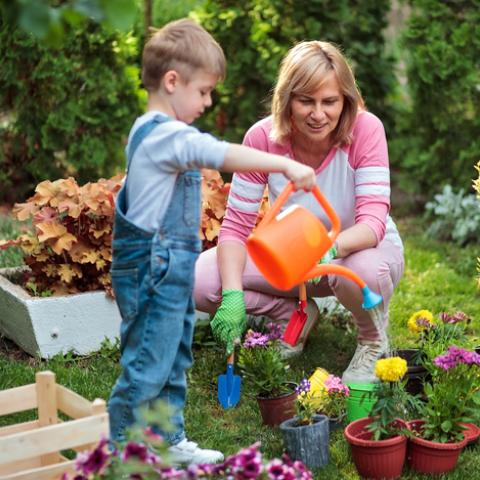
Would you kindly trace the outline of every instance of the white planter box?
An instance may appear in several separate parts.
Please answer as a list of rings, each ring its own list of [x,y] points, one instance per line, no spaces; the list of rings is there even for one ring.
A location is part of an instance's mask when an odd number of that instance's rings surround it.
[[[66,353],[70,350],[82,355],[98,350],[105,338],[114,341],[118,337],[121,319],[116,302],[110,298],[102,291],[81,293],[64,296],[46,297],[42,298],[30,296],[26,291],[19,286],[12,283],[9,279],[22,268],[14,269],[0,269],[0,333],[12,340],[30,355],[47,358],[59,353]]]
[[[84,355],[99,350],[105,338],[113,342],[119,335],[121,317],[116,302],[102,291],[88,292],[64,296],[44,297],[33,297],[21,287],[13,283],[8,279],[21,272],[24,267],[0,269],[0,333],[12,340],[30,355],[48,358],[59,353],[65,353],[72,351],[80,355]],[[196,311],[197,320],[208,318],[208,314]]]

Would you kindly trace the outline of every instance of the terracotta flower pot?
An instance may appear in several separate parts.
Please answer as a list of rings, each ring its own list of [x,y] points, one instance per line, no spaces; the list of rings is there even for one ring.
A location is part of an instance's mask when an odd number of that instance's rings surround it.
[[[471,445],[475,443],[477,443],[476,442],[480,436],[480,428],[474,424],[472,423],[463,423],[462,421],[461,425],[465,426],[466,430],[463,432],[467,440],[467,445]]]
[[[417,436],[414,436],[409,439],[408,461],[412,469],[418,472],[428,474],[440,474],[448,472],[455,468],[460,454],[462,450],[466,445],[468,441],[466,436],[461,442],[453,443],[441,443],[427,440]],[[421,432],[421,427],[424,422],[419,420],[415,420],[408,423],[411,429],[416,432]]]
[[[282,433],[285,447],[289,456],[294,460],[301,460],[308,468],[319,468],[325,466],[329,460],[329,426],[328,418],[324,415],[314,415],[314,424],[308,425],[299,425],[297,416],[286,420],[280,424],[280,429]]]
[[[297,395],[294,391],[296,384],[289,384],[292,390],[292,391],[277,397],[270,398],[257,396],[256,398],[259,406],[263,422],[263,424],[270,426],[276,426],[288,419],[294,416],[294,406]]]
[[[400,435],[388,439],[376,441],[372,439],[372,433],[365,428],[371,422],[371,418],[363,418],[352,422],[344,429],[344,434],[351,447],[352,459],[361,477],[374,480],[399,478],[401,475],[406,456],[407,446],[407,437]],[[397,420],[406,426],[407,426],[403,421]]]

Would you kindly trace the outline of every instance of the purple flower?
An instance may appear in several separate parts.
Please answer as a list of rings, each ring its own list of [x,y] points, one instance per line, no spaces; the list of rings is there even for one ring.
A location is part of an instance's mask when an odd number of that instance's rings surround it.
[[[102,438],[96,448],[91,451],[78,454],[75,463],[77,471],[88,477],[91,474],[101,473],[107,466],[110,455],[108,451],[108,441],[106,438]]]
[[[306,378],[304,378],[300,383],[300,384],[295,387],[295,393],[298,395],[300,395],[304,393],[307,394],[310,390],[311,386],[311,382]]]
[[[283,335],[282,328],[279,324],[276,324],[272,322],[269,322],[266,326],[268,330],[269,339],[273,341],[281,339]]]
[[[241,480],[248,479],[256,479],[262,471],[263,467],[261,454],[258,450],[260,443],[258,442],[249,447],[242,449],[235,455],[228,457],[225,463],[225,467],[234,474],[235,479]]]
[[[264,334],[250,330],[249,330],[246,335],[243,347],[247,349],[250,348],[260,347],[264,347],[268,345],[270,339],[269,335]]]
[[[181,479],[185,478],[185,472],[182,470],[178,470],[173,467],[169,466],[166,466],[161,468],[160,473],[160,477],[158,478],[165,479]]]
[[[474,365],[480,366],[480,355],[474,352],[468,351],[462,348],[454,346],[450,346],[445,354],[437,356],[433,361],[434,364],[440,368],[447,371],[461,364],[471,365],[476,364]]]

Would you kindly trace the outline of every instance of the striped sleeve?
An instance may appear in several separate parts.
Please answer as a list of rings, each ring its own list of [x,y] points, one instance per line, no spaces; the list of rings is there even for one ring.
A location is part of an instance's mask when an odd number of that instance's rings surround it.
[[[234,173],[228,199],[226,211],[222,224],[219,236],[219,243],[228,240],[236,241],[244,244],[248,236],[255,225],[268,177],[267,173],[250,172],[246,173]],[[243,142],[244,145],[264,151],[268,151],[268,141],[262,128],[252,128],[247,133]]]
[[[390,175],[387,143],[384,128],[379,119],[372,114],[366,112],[360,115],[354,133],[354,144],[351,152],[352,166],[355,172],[355,223],[363,223],[369,225],[375,233],[379,242],[383,239],[385,234],[387,217],[390,207]]]

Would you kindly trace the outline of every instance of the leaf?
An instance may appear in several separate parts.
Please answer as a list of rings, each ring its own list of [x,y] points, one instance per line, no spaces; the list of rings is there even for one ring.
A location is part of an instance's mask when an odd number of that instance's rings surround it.
[[[78,277],[81,278],[82,276],[82,272],[79,266],[75,265],[65,264],[61,264],[58,270],[58,273],[62,281],[68,284],[71,283],[71,282],[74,277]]]
[[[33,223],[36,224],[49,221],[49,222],[56,221],[58,217],[58,212],[54,209],[48,206],[42,208],[34,215],[33,219]]]
[[[24,203],[16,203],[12,210],[13,215],[20,221],[24,221],[34,216],[38,210],[38,206],[32,201],[28,201]]]
[[[43,242],[49,239],[53,239],[61,237],[67,233],[67,229],[62,225],[55,222],[49,221],[45,222],[37,223],[36,228],[40,233],[38,236],[39,241]]]
[[[52,249],[53,249],[55,253],[60,254],[65,250],[67,251],[71,249],[73,243],[77,241],[77,238],[73,235],[69,233],[67,233],[58,238],[58,240],[52,245]]]

